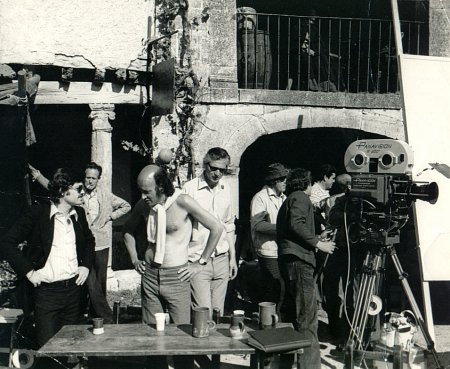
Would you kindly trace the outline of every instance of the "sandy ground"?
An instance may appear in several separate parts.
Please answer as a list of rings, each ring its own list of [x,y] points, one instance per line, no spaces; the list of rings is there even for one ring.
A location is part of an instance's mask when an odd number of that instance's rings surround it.
[[[446,369],[450,369],[450,325],[437,325],[435,328],[435,340],[438,356],[442,366]],[[344,369],[344,356],[342,352],[337,351],[334,345],[321,339],[321,353],[322,369]],[[249,367],[249,357],[242,357],[235,355],[224,355],[221,360],[221,369],[241,369]],[[427,362],[410,369],[433,369],[437,368],[436,364],[433,359],[431,354],[428,354],[426,360]],[[416,337],[417,345],[423,348],[426,346],[425,340],[421,334],[417,334]],[[392,368],[385,364],[380,364],[379,369]],[[367,368],[374,368],[374,366],[367,362]],[[322,318],[322,322],[326,323],[326,318]],[[405,369],[410,368],[405,366]]]

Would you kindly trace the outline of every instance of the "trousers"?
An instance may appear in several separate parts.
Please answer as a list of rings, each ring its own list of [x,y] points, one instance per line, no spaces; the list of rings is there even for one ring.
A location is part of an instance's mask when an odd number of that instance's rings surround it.
[[[202,271],[198,273],[191,278],[192,302],[193,307],[208,307],[211,315],[214,308],[219,308],[223,315],[224,310],[224,306],[229,277],[229,256],[227,252],[226,254],[222,254],[210,259]]]
[[[268,301],[277,303],[277,312],[279,315],[280,309],[283,303],[285,291],[285,284],[279,270],[279,264],[277,258],[267,258],[258,256],[260,267],[261,275],[261,279],[263,283],[264,289],[263,296],[262,294],[263,301]]]
[[[317,369],[321,369],[320,354],[320,348],[317,331],[318,327],[316,296],[316,292],[314,280],[314,267],[300,259],[294,257],[284,258],[284,255],[279,258],[280,266],[280,271],[285,282],[286,287],[286,291],[284,303],[284,310],[287,320],[292,323],[297,331],[304,333],[307,338],[311,339],[312,343],[310,347],[304,349],[304,354],[299,357],[302,368]]]
[[[181,281],[178,277],[178,270],[185,265],[168,268],[160,268],[147,264],[144,275],[142,277],[142,318],[144,323],[149,324],[155,324],[156,322],[154,314],[164,312],[165,308],[168,308],[169,314],[173,323],[180,324],[190,324],[191,296],[190,285],[189,281]]]
[[[66,281],[62,281],[51,283],[43,283],[34,289],[34,295],[35,309],[34,311],[37,339],[39,347],[43,346],[49,339],[61,329],[63,325],[73,324],[77,324],[81,311],[81,297],[82,287],[75,284],[76,276]]]
[[[89,295],[90,309],[90,315],[93,317],[100,317],[104,319],[106,323],[111,323],[113,314],[111,308],[108,303],[106,297],[107,266],[109,254],[109,249],[107,248],[95,252],[94,262],[89,274],[87,281],[87,286]]]

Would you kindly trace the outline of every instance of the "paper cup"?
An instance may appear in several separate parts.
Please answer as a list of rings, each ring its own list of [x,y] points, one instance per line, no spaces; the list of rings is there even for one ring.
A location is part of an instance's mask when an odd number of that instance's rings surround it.
[[[155,313],[156,326],[156,330],[159,331],[164,331],[166,318],[166,314],[164,313]]]

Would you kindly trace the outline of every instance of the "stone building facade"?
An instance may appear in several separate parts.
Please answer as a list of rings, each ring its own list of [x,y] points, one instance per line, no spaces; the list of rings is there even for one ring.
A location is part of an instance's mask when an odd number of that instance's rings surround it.
[[[378,137],[405,139],[405,131],[399,94],[337,93],[239,89],[237,76],[236,17],[236,0],[191,0],[183,16],[174,17],[173,22],[178,32],[171,36],[170,50],[179,65],[188,62],[199,81],[199,92],[195,107],[199,120],[193,130],[191,148],[198,174],[201,169],[201,159],[210,146],[221,146],[229,151],[234,169],[230,179],[234,184],[236,199],[242,191],[242,184],[258,173],[250,171],[243,173],[240,168],[250,163],[242,163],[250,147],[263,138],[276,137],[284,132],[286,142],[305,133],[306,140],[315,142],[314,149],[310,154],[316,161],[274,148],[266,155],[261,147],[261,162],[280,161],[292,156],[297,160],[289,165],[310,165],[333,159],[336,165],[342,165],[345,144],[340,143],[338,152],[330,153],[324,143],[323,136],[340,130],[349,143],[362,132]],[[134,178],[124,181],[124,177],[133,173],[126,170],[127,163],[117,164],[113,158],[117,156],[111,143],[117,117],[115,113],[120,106],[121,112],[143,106],[147,97],[145,85],[137,82],[121,83],[119,77],[115,80],[76,79],[77,73],[93,71],[100,75],[124,73],[123,81],[134,71],[146,74],[146,40],[158,37],[161,20],[157,13],[165,2],[154,0],[129,0],[117,2],[113,0],[64,2],[53,0],[42,2],[37,8],[34,0],[24,0],[18,4],[5,0],[0,1],[0,63],[31,68],[56,67],[63,72],[72,67],[73,79],[48,78],[41,81],[35,105],[47,105],[57,110],[65,106],[83,106],[84,117],[76,117],[77,124],[91,124],[91,159],[104,167],[102,186],[120,193],[122,186],[128,194],[134,185]],[[430,55],[449,55],[448,13],[450,5],[438,0],[430,0]],[[176,149],[179,143],[179,136],[173,134],[173,115],[153,118],[152,142],[155,152],[164,147]],[[183,44],[187,38],[189,42],[188,55],[182,54]],[[127,121],[127,114],[121,114],[123,125],[137,123]],[[321,157],[321,152],[328,152],[328,156]],[[249,206],[245,201],[240,206]],[[134,199],[125,195],[129,201]],[[255,188],[261,184],[254,183]]]

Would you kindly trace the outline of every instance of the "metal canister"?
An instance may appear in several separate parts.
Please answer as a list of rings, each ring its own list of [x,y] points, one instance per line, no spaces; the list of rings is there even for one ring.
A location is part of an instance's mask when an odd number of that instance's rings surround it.
[[[120,316],[120,301],[115,301],[113,305],[113,321],[115,324],[119,324],[120,320],[119,318]]]
[[[214,308],[212,314],[212,318],[215,323],[218,324],[220,323],[220,319],[221,313],[219,308]]]

